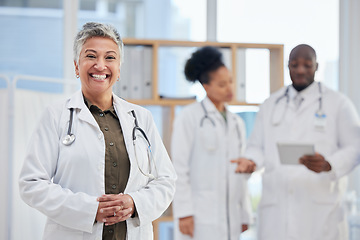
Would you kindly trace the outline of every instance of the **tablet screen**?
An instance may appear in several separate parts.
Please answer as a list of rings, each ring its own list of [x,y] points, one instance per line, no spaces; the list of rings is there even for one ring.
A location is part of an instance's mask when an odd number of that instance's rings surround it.
[[[293,143],[287,142],[278,142],[277,145],[281,164],[299,164],[299,160],[302,156],[307,155],[315,155],[314,144],[308,143],[297,143],[291,142]]]

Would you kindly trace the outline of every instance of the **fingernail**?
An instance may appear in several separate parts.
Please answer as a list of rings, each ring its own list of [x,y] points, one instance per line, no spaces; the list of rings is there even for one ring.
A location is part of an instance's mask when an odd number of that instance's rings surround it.
[[[101,208],[100,213],[103,213],[103,209],[102,210]]]
[[[103,219],[103,222],[106,222],[106,219]]]
[[[99,198],[97,198],[97,201],[99,201]]]

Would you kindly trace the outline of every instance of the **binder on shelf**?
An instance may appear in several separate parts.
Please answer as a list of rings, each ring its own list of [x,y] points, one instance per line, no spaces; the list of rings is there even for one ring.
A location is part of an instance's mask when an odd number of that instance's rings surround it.
[[[232,58],[231,49],[229,48],[219,48],[219,49],[223,56],[221,57],[223,57],[223,61],[226,67],[231,71],[232,67]]]
[[[143,68],[143,47],[141,46],[135,46],[131,48],[130,53],[130,70],[129,85],[130,89],[129,94],[129,99],[142,99],[142,90]]]
[[[236,52],[236,79],[236,100],[242,102],[246,102],[246,49],[242,48],[238,48]]]
[[[152,98],[153,78],[152,80],[153,73],[152,69],[153,65],[152,61],[153,53],[153,49],[149,46],[145,46],[143,50],[143,69],[142,88],[142,98],[145,99],[150,99]]]
[[[118,95],[123,98],[126,99],[130,98],[129,97],[129,82],[130,64],[129,59],[130,51],[130,47],[126,46],[124,48],[124,58],[123,62],[121,66],[120,73],[120,80],[114,85],[118,85],[119,86]]]

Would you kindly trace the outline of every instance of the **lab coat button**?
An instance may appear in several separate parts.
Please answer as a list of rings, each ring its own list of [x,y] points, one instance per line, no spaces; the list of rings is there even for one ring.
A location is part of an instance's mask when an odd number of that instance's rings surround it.
[[[102,117],[105,115],[102,113],[100,113],[99,116]]]
[[[113,162],[113,167],[116,167],[117,165],[117,163],[115,162]]]
[[[116,189],[117,187],[114,183],[112,186],[112,189]]]
[[[107,131],[110,129],[107,127],[105,127],[104,130]]]
[[[112,142],[110,142],[109,145],[112,146],[115,144]]]

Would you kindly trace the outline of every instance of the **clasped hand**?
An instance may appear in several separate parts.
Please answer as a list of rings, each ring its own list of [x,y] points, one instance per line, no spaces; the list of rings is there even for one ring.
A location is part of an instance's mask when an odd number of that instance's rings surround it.
[[[109,194],[101,196],[97,200],[99,204],[97,212],[96,219],[99,222],[104,222],[106,226],[115,224],[119,222],[124,221],[131,217],[135,210],[134,202],[131,196],[127,194],[119,193],[121,194]]]

